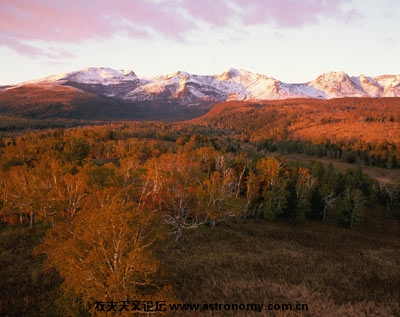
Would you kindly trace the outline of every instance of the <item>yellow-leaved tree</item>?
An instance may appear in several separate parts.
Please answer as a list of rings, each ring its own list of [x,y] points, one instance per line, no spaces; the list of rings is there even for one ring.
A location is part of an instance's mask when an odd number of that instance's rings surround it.
[[[196,195],[196,189],[201,181],[202,177],[198,162],[191,159],[188,155],[182,154],[165,153],[156,159],[151,159],[144,165],[147,170],[144,181],[143,191],[141,197],[141,201],[147,209],[156,211],[163,215],[163,222],[171,228],[171,232],[176,235],[176,240],[180,239],[184,230],[197,227],[204,223],[206,219],[206,215],[204,211],[198,208],[198,203]]]
[[[74,216],[71,220],[58,224],[49,231],[38,252],[46,254],[47,268],[56,268],[63,280],[62,289],[69,302],[62,305],[69,306],[78,301],[88,310],[94,310],[96,302],[144,300],[153,297],[168,299],[169,289],[157,277],[159,265],[154,252],[158,242],[164,237],[159,217],[156,213],[146,211],[133,200],[129,200],[115,188],[108,188],[99,191],[87,197],[81,211]]]

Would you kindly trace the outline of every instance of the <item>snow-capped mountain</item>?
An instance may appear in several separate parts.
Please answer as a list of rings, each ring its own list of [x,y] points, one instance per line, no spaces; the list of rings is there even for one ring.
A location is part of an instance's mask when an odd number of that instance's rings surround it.
[[[184,106],[218,102],[230,100],[269,100],[293,98],[314,98],[325,99],[349,97],[393,97],[400,96],[400,75],[384,75],[373,78],[362,75],[355,77],[351,77],[343,72],[331,72],[322,74],[312,81],[298,84],[286,83],[262,74],[257,74],[241,69],[231,69],[221,74],[215,75],[196,75],[181,71],[171,74],[158,76],[150,78],[140,78],[132,71],[116,70],[109,68],[96,68],[92,67],[73,72],[51,76],[41,79],[21,84],[37,84],[52,83],[74,87],[103,96],[120,98],[132,102],[148,102],[164,104],[171,104]]]
[[[179,104],[190,104],[198,102],[217,102],[222,100],[226,100],[227,96],[226,90],[219,86],[218,83],[213,76],[204,76],[194,75],[184,72],[179,71],[173,74],[154,77],[135,89],[128,93],[124,98],[134,101],[153,101],[168,102],[172,100],[177,100]]]
[[[105,96],[124,98],[125,95],[137,87],[145,83],[145,81],[139,79],[133,71],[118,70],[102,67],[98,68],[90,67],[75,72],[58,74],[35,80],[22,83],[23,84],[46,84],[53,83],[75,87],[85,91]]]
[[[383,86],[383,92],[382,96],[387,97],[396,97],[400,96],[400,75],[382,75],[384,76],[379,76],[374,79],[382,88]]]
[[[40,79],[31,81],[24,83],[35,83],[52,82],[65,83],[69,81],[81,83],[86,84],[92,84],[113,85],[128,81],[134,81],[138,80],[137,76],[133,71],[129,70],[130,71],[120,70],[120,71],[109,68],[100,67],[100,68],[93,67],[89,67],[84,69],[73,72],[54,75]]]
[[[356,80],[349,77],[346,73],[342,72],[328,72],[330,73],[325,73],[319,76],[314,80],[307,85],[310,86],[318,90],[325,99],[350,96],[353,97],[367,97],[369,94],[362,89],[361,85],[357,84]]]

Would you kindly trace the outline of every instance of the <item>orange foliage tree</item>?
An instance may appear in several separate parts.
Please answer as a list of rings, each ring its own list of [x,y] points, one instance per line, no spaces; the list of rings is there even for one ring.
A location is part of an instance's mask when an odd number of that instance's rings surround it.
[[[126,200],[122,195],[113,189],[109,188],[92,195],[85,202],[82,212],[78,213],[70,222],[62,222],[49,231],[43,244],[37,251],[47,255],[46,262],[48,268],[55,267],[64,280],[62,286],[64,293],[82,301],[88,310],[93,309],[95,301],[109,301],[140,300],[150,295],[159,296],[164,296],[167,288],[156,281],[156,275],[158,271],[158,263],[153,252],[156,245],[163,237],[160,227],[160,220],[156,213],[147,212],[133,201]]]
[[[141,201],[148,210],[155,210],[161,213],[164,218],[164,222],[172,228],[172,233],[176,235],[177,240],[182,236],[183,230],[196,227],[205,222],[205,214],[203,210],[199,209],[196,197],[196,188],[201,180],[202,176],[199,167],[199,163],[188,156],[184,154],[176,154],[169,153],[161,155],[159,158],[149,160],[145,165],[147,172],[145,177]]]

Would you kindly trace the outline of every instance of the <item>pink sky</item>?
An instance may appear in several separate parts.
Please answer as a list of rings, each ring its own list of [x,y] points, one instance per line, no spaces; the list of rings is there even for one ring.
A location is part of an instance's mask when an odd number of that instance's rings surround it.
[[[349,0],[203,0],[73,0],[66,1],[51,0],[1,0],[0,5],[0,45],[10,57],[13,53],[23,58],[29,57],[34,61],[40,59],[40,63],[63,63],[67,65],[69,60],[75,60],[76,65],[80,55],[79,50],[71,50],[71,45],[88,45],[94,41],[101,43],[120,37],[130,41],[139,41],[153,45],[155,41],[179,45],[187,49],[196,39],[193,35],[201,34],[201,40],[207,44],[207,32],[220,32],[220,42],[226,40],[224,33],[249,35],[255,38],[259,36],[260,30],[270,37],[271,33],[280,35],[281,39],[297,32],[308,32],[308,28],[330,24],[347,25],[350,29],[360,23],[364,23],[368,14],[362,5],[369,1]],[[388,6],[397,2],[392,0],[382,0],[382,6],[387,5],[386,14],[394,11]],[[13,55],[13,60],[18,59]],[[394,38],[391,34],[388,38]],[[210,46],[214,43],[210,40]]]
[[[167,0],[163,1],[127,0],[71,0],[67,1],[47,0],[28,1],[24,0],[3,0],[0,4],[0,44],[8,47],[21,54],[34,55],[47,54],[28,42],[34,40],[54,42],[78,42],[90,39],[105,39],[118,32],[127,32],[132,38],[151,37],[156,33],[168,37],[180,39],[187,31],[195,28],[198,23],[207,23],[215,27],[228,25],[234,21],[250,25],[273,23],[281,27],[300,27],[307,24],[317,22],[319,18],[329,17],[345,20],[349,13],[341,8],[345,0],[328,1],[324,0],[239,0],[225,1],[207,0],[179,1]]]

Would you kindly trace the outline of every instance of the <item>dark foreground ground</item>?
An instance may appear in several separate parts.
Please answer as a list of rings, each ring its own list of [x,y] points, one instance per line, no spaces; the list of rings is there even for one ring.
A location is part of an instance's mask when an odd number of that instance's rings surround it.
[[[307,223],[296,225],[281,222],[270,223],[260,220],[238,220],[222,223],[213,230],[206,226],[187,231],[179,242],[164,249],[161,264],[181,304],[201,304],[202,312],[191,310],[180,313],[184,316],[400,316],[400,223],[385,217],[382,210],[371,210],[367,212],[378,214],[373,217],[374,221],[366,222],[351,230],[339,227],[336,223]],[[0,227],[0,296],[3,312],[15,316],[50,316],[56,299],[59,280],[56,274],[42,272],[39,260],[30,254],[43,236],[45,228],[38,226],[35,232],[30,232],[28,227],[8,226]],[[247,311],[247,304],[263,304],[261,312]],[[296,304],[307,304],[307,310],[296,310]],[[273,304],[277,310],[268,310],[268,304]],[[238,310],[233,310],[235,303]],[[178,313],[170,312],[172,316]]]
[[[393,221],[368,223],[352,230],[341,228],[333,224],[306,224],[296,226],[284,223],[263,223],[252,221],[245,223],[222,224],[213,231],[206,227],[191,231],[170,252],[166,260],[167,268],[172,275],[173,285],[184,303],[214,304],[213,309],[196,314],[192,311],[185,315],[224,316],[228,315],[241,316],[400,316],[400,224]],[[224,310],[224,304],[257,303],[264,304],[262,312]],[[281,304],[295,305],[299,303],[308,305],[308,311],[296,311],[268,310],[268,304]]]

